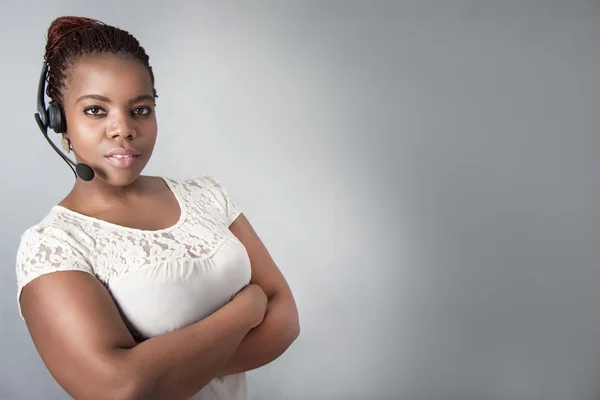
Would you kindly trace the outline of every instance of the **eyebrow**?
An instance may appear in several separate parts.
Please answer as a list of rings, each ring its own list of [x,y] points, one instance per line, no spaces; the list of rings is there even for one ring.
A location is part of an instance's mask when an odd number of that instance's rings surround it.
[[[90,99],[92,99],[108,103],[112,103],[112,101],[108,98],[104,96],[97,94],[88,94],[82,96],[77,99],[75,103],[77,103],[83,100]],[[129,101],[129,104],[131,104],[142,101],[143,100],[149,100],[154,101],[154,97],[152,95],[146,94],[145,95],[141,95],[134,98]]]

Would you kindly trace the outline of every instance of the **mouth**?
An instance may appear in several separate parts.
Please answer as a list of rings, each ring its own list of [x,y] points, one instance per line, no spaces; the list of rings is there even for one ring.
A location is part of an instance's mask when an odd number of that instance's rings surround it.
[[[104,157],[114,166],[118,168],[130,168],[135,162],[139,157],[139,155],[129,154],[122,155],[120,154],[109,156]]]

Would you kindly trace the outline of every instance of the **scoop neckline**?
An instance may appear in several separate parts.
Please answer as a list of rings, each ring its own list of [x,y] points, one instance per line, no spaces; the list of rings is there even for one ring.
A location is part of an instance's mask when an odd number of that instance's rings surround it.
[[[160,177],[158,178],[162,179],[175,197],[180,209],[180,215],[178,221],[173,225],[169,227],[157,230],[149,230],[134,228],[116,224],[77,212],[60,205],[53,205],[53,210],[64,212],[75,216],[82,219],[94,222],[111,227],[114,229],[124,230],[128,231],[148,234],[163,233],[171,231],[178,228],[185,220],[187,216],[187,209],[183,200],[169,178]]]

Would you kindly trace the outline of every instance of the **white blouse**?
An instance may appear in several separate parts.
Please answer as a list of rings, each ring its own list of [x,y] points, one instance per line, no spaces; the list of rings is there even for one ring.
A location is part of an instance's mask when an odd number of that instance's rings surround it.
[[[240,209],[231,201],[225,189],[211,174],[192,179],[163,178],[177,199],[181,210],[180,220],[170,228],[152,231],[124,227],[77,213],[56,205],[43,220],[23,233],[17,255],[16,270],[18,287],[17,300],[21,317],[20,296],[23,287],[38,276],[56,271],[75,270],[87,272],[95,276],[107,289],[116,303],[127,326],[135,339],[140,341],[184,327],[205,318],[229,302],[236,293],[250,282],[251,266],[245,247],[228,228],[241,213]],[[247,398],[245,372],[214,379],[191,399],[200,400],[243,400]]]

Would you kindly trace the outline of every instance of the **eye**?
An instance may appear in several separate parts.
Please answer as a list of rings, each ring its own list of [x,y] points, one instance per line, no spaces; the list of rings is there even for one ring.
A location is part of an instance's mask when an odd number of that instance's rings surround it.
[[[106,114],[103,109],[97,106],[92,106],[85,109],[84,108],[84,113],[88,115],[97,116],[101,115]]]
[[[144,106],[146,107],[137,107],[133,109],[134,114],[138,115],[143,116],[149,115],[151,112],[152,111],[150,107]]]

